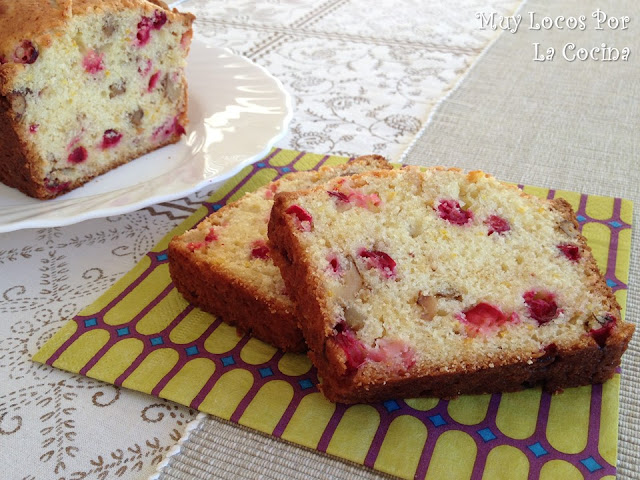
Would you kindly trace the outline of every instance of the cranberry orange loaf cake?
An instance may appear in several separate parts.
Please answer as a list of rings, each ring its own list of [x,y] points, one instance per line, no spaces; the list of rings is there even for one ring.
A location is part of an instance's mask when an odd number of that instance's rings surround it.
[[[280,272],[273,263],[267,241],[267,226],[275,192],[309,188],[337,176],[359,173],[372,169],[392,168],[383,158],[378,156],[363,156],[347,164],[331,167],[323,167],[317,171],[308,171],[289,174],[225,206],[212,214],[191,230],[173,239],[169,246],[169,263],[171,276],[178,291],[190,302],[206,311],[220,316],[223,320],[256,337],[286,351],[303,352],[306,348],[291,299],[287,294]]]
[[[537,384],[549,391],[604,381],[612,376],[635,328],[621,319],[619,306],[599,271],[584,238],[580,234],[570,205],[564,200],[540,200],[479,171],[466,174],[456,169],[433,168],[425,171],[410,167],[399,170],[369,173],[336,180],[308,191],[276,194],[268,230],[274,258],[301,313],[301,326],[313,361],[322,379],[321,389],[330,400],[347,403],[420,396],[452,397],[462,394],[514,391]]]
[[[157,0],[65,0],[47,1],[25,0],[0,0],[0,181],[36,198],[52,198],[86,183],[92,178],[157,148],[178,141],[187,124],[187,89],[184,70],[191,39],[193,16],[169,10],[166,4]]]

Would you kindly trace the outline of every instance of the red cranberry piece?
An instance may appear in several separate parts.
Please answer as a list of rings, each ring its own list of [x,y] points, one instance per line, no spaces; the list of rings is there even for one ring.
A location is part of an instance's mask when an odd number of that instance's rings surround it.
[[[558,316],[558,307],[553,294],[548,292],[528,291],[523,296],[525,302],[528,307],[530,317],[537,321],[539,325],[546,324]]]
[[[204,241],[207,243],[210,243],[218,239],[216,232],[215,232],[213,226],[209,231],[205,237]]]
[[[369,359],[375,362],[385,362],[395,364],[405,370],[409,370],[414,365],[416,361],[415,353],[411,346],[400,340],[392,340],[384,338],[377,340],[375,347],[376,348],[368,349],[367,354]]]
[[[488,235],[495,233],[501,234],[510,230],[510,226],[508,222],[504,219],[496,215],[490,215],[484,222],[488,228]]]
[[[181,40],[180,42],[182,47],[186,49],[189,44],[192,36],[192,32],[186,32],[181,36]]]
[[[16,63],[29,64],[33,64],[37,60],[39,53],[31,41],[25,40],[14,50],[14,60]]]
[[[45,178],[45,185],[46,189],[54,194],[57,194],[69,190],[71,182],[69,181],[60,183],[58,180],[50,180],[49,178]]]
[[[347,369],[348,374],[353,373],[364,363],[367,357],[367,351],[365,346],[360,341],[355,334],[343,320],[336,327],[337,334],[333,337],[338,345],[342,348],[345,354],[346,358],[345,364]]]
[[[298,229],[302,231],[311,231],[313,223],[312,216],[304,209],[298,205],[292,205],[286,209],[286,213],[294,216],[297,222]]]
[[[192,252],[205,246],[205,242],[190,242],[187,244],[187,248]]]
[[[332,271],[336,274],[340,274],[342,273],[342,269],[339,261],[337,257],[335,255],[330,258],[329,259],[329,264]]]
[[[348,197],[349,201],[362,208],[370,209],[372,207],[378,206],[381,202],[380,196],[376,193],[368,194],[368,195],[357,191],[353,191]]]
[[[600,348],[604,348],[606,344],[606,341],[610,335],[612,330],[615,326],[617,322],[617,319],[608,313],[601,317],[598,317],[598,321],[602,326],[597,329],[592,329],[589,333],[594,339]]]
[[[83,66],[87,73],[92,74],[96,74],[104,69],[103,58],[103,54],[98,53],[93,50],[90,50],[83,59]]]
[[[386,279],[394,278],[396,275],[396,263],[387,253],[380,251],[372,251],[364,249],[357,253],[360,257],[365,259],[368,268],[377,268],[383,275]]]
[[[408,370],[416,364],[416,358],[415,353],[412,348],[408,348],[408,349],[401,351],[400,356],[401,357],[404,368]]]
[[[159,30],[167,21],[167,17],[165,12],[160,10],[155,10],[153,18],[151,22],[151,25],[154,30]]]
[[[446,220],[455,225],[464,225],[470,221],[473,217],[472,211],[463,210],[460,205],[456,200],[448,199],[446,200],[442,200],[438,206],[438,211],[440,218]]]
[[[326,257],[325,257],[328,263],[328,267],[325,270],[334,275],[340,277],[344,274],[344,270],[339,258],[335,253],[328,253]]]
[[[175,134],[181,135],[186,133],[184,128],[178,121],[178,117],[173,117],[175,118],[169,120],[163,125],[158,128],[153,132],[153,137],[155,141],[158,137],[165,138]]]
[[[148,43],[150,37],[150,33],[152,26],[152,19],[148,17],[142,17],[141,21],[137,25],[138,31],[136,37],[138,41],[138,45],[143,46]]]
[[[506,315],[496,306],[482,302],[464,312],[464,320],[476,330],[481,331],[492,330],[508,322],[510,318]]]
[[[102,149],[106,149],[117,145],[120,141],[123,135],[117,131],[112,129],[104,131],[101,147]]]
[[[30,134],[31,133],[36,133],[39,127],[39,124],[31,124],[29,127]]]
[[[85,161],[88,157],[88,153],[86,149],[82,146],[78,146],[69,154],[68,158],[68,162],[75,164],[81,163]]]
[[[256,240],[252,245],[251,256],[254,258],[265,260],[269,258],[270,254],[270,249],[263,240]]]
[[[328,194],[333,197],[342,202],[349,203],[349,199],[346,194],[343,193],[338,191],[327,191]]]
[[[272,199],[277,191],[277,187],[278,188],[276,184],[273,183],[268,186],[268,187],[265,191],[265,198],[270,199]]]
[[[268,247],[266,246],[259,246],[261,247],[257,247],[253,248],[251,253],[254,258],[257,258],[265,260],[269,258],[269,254],[270,252]]]
[[[8,63],[8,62],[5,56],[4,55],[0,55],[0,65]]]
[[[574,262],[579,261],[581,257],[579,247],[573,244],[561,244],[556,247],[569,259]]]
[[[150,78],[148,85],[148,92],[151,92],[155,87],[157,83],[160,74],[159,70],[158,72],[155,72]]]
[[[138,45],[143,46],[149,42],[151,30],[158,30],[166,23],[167,19],[166,13],[164,11],[156,10],[152,18],[144,16],[137,25],[138,30],[136,37],[138,41]]]
[[[203,241],[195,242],[190,242],[186,245],[187,249],[188,249],[192,252],[198,249],[204,248],[208,244],[218,239],[216,234],[213,228],[210,228],[209,232],[208,232]]]

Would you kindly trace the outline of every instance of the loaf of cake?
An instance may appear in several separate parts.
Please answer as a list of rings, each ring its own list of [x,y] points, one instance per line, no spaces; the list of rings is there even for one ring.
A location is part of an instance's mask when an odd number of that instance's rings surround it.
[[[267,241],[267,226],[275,192],[309,188],[338,176],[350,175],[372,169],[392,168],[381,156],[370,155],[357,158],[349,163],[331,167],[322,167],[317,171],[307,171],[288,174],[278,180],[245,195],[235,202],[226,205],[206,218],[194,228],[173,239],[169,246],[169,264],[171,277],[176,288],[189,302],[235,326],[241,331],[252,335],[285,351],[302,352],[306,350],[304,339],[299,328],[295,310],[278,269],[273,263]]]
[[[565,200],[540,200],[479,171],[467,173],[454,169],[409,167],[387,172],[373,172],[337,180],[305,192],[277,193],[268,228],[272,255],[299,310],[303,333],[322,382],[321,389],[329,400],[348,403],[421,396],[454,397],[459,395],[513,391],[536,385],[553,392],[574,386],[603,382],[612,376],[635,328],[622,320],[620,309],[580,232],[570,205]]]
[[[0,181],[36,198],[53,198],[85,183],[94,177],[155,149],[179,140],[187,125],[187,87],[184,70],[192,35],[193,15],[169,10],[166,4],[157,0],[65,0],[47,1],[25,0],[0,0]]]

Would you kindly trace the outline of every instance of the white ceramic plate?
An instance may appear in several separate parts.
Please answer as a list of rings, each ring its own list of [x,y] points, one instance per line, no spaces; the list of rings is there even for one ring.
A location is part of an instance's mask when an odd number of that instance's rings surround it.
[[[276,142],[285,134],[292,115],[291,100],[279,81],[262,68],[226,50],[193,42],[189,56],[187,70],[189,89],[189,125],[186,136],[177,144],[162,148],[97,178],[77,189],[53,200],[36,200],[0,183],[0,233],[19,229],[61,226],[85,220],[130,212],[150,205],[182,197],[213,183],[227,179],[249,164],[265,156]]]

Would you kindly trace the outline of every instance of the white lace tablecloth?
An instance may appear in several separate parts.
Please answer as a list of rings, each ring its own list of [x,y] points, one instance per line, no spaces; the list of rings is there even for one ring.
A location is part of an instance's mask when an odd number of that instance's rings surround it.
[[[23,230],[0,235],[0,477],[10,479],[137,479],[152,476],[168,453],[173,451],[198,412],[163,400],[33,363],[29,358],[72,316],[95,299],[136,264],[170,229],[193,212],[210,193],[210,189],[181,199],[156,205],[129,214],[88,221],[64,227]],[[511,15],[521,3],[515,0],[459,0],[430,2],[406,0],[264,0],[258,1],[186,0],[178,8],[196,13],[196,38],[229,49],[263,66],[282,82],[294,99],[294,112],[289,133],[275,146],[323,154],[354,155],[377,152],[396,162],[415,139],[436,105],[455,85],[499,32],[479,29],[478,11]],[[281,458],[296,458],[296,448],[285,444],[277,453],[263,440],[233,425],[221,424],[216,428],[201,428],[201,438],[225,438],[219,458],[230,458],[249,442],[259,458],[254,462],[231,463],[211,477],[286,478],[291,465]],[[314,478],[375,476],[361,468],[324,458],[301,473]]]

